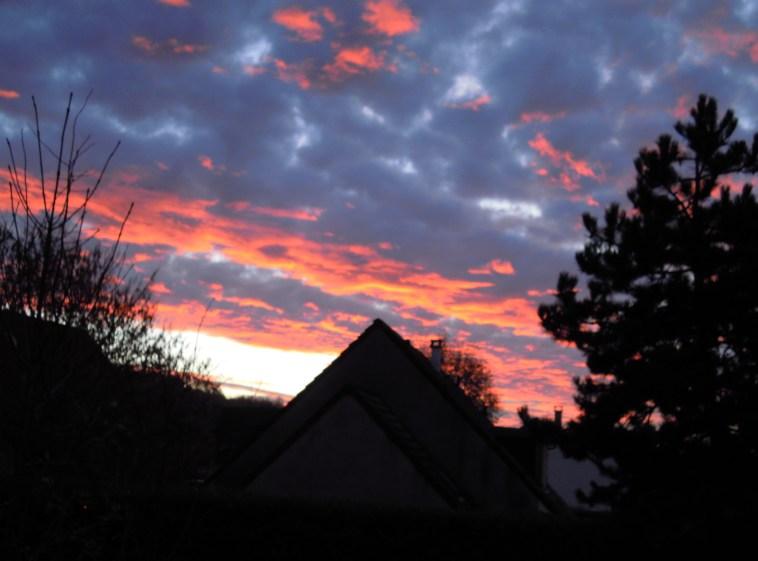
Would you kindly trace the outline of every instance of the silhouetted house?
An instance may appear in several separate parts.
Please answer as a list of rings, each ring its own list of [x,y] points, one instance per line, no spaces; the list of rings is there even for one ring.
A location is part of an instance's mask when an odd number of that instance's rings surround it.
[[[464,509],[514,512],[556,510],[558,506],[497,441],[492,425],[448,378],[433,368],[422,354],[379,319],[375,322],[308,386],[295,397],[256,441],[216,474],[210,484],[264,497],[332,501],[429,509]]]
[[[576,512],[600,512],[609,510],[606,506],[600,504],[591,506],[582,503],[578,500],[577,491],[581,491],[587,494],[591,489],[591,481],[606,485],[611,481],[602,474],[594,463],[588,460],[577,460],[566,456],[557,445],[544,441],[525,427],[514,428],[510,427],[495,427],[496,438],[501,446],[508,452],[542,489],[548,495],[566,508]]]

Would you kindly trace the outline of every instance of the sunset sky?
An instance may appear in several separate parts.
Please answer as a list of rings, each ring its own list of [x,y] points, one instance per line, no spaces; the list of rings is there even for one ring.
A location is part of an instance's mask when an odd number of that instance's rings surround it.
[[[527,403],[532,411],[549,415],[557,404],[573,416],[571,377],[586,372],[579,352],[553,342],[541,329],[536,311],[540,302],[549,302],[560,270],[577,271],[573,256],[583,243],[582,212],[600,213],[610,201],[623,201],[634,180],[633,160],[638,150],[685,117],[700,92],[713,95],[741,119],[737,137],[750,138],[758,128],[758,10],[754,1],[564,2],[421,0],[266,1],[135,0],[127,2],[7,1],[0,4],[0,135],[14,142],[33,119],[31,95],[39,101],[44,135],[54,144],[70,91],[79,104],[94,90],[79,127],[97,141],[84,168],[99,167],[116,141],[123,141],[103,186],[91,207],[91,225],[112,240],[131,201],[136,207],[123,236],[139,272],[159,270],[155,289],[159,322],[193,339],[207,306],[197,346],[212,359],[220,380],[292,396],[377,317],[420,346],[442,335],[486,359],[495,375],[505,424],[515,423],[515,408]]]

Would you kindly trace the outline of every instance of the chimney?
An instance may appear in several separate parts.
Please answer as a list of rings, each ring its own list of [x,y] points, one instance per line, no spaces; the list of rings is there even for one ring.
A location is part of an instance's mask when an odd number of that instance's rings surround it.
[[[562,415],[563,411],[562,406],[555,406],[554,409],[554,422],[560,429],[562,426]]]
[[[435,370],[439,372],[441,371],[442,359],[442,350],[444,339],[432,339],[431,342],[431,357],[430,361]]]

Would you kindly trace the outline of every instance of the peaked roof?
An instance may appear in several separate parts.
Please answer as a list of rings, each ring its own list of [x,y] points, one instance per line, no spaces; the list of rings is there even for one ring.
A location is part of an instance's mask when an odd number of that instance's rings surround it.
[[[425,356],[380,319],[376,320],[287,405],[253,444],[215,474],[210,482],[221,486],[246,487],[265,470],[298,438],[308,431],[314,420],[346,394],[355,398],[423,476],[451,506],[496,507],[497,501],[519,496],[522,502],[540,503],[549,510],[555,511],[560,509],[497,442],[490,422],[448,377],[434,369]]]

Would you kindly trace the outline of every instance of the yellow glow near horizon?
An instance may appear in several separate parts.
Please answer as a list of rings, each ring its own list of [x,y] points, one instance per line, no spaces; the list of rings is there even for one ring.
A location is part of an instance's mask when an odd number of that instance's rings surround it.
[[[243,387],[222,387],[223,393],[228,397],[235,397],[241,395],[260,395],[281,394],[285,396],[294,396],[319,374],[336,358],[337,354],[300,352],[248,345],[228,338],[187,331],[175,332],[193,349],[197,345],[197,357],[211,360],[210,372],[219,382],[232,384]]]

